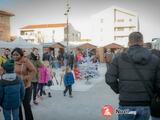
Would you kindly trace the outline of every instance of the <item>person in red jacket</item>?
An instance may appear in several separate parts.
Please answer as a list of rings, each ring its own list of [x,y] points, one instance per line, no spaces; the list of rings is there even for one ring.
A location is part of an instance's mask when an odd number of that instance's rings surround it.
[[[80,71],[77,65],[74,65],[74,69],[73,69],[76,81],[77,79],[78,81],[81,77],[80,76]]]

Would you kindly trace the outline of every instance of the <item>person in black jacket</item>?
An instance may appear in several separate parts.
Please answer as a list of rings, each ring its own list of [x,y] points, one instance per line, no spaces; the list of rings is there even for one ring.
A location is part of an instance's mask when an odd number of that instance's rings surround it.
[[[143,43],[143,35],[139,32],[134,32],[129,35],[129,41],[128,46],[129,44],[129,48],[127,51],[115,56],[115,57],[111,63],[110,67],[105,76],[106,78],[106,82],[112,89],[115,93],[119,94],[119,109],[122,110],[129,110],[128,112],[130,113],[126,114],[119,114],[118,117],[119,120],[149,120],[150,114],[150,110],[149,105],[150,107],[151,98],[148,92],[148,91],[144,85],[144,83],[146,84],[148,89],[153,92],[155,89],[159,94],[160,92],[160,61],[158,57],[154,55],[148,50],[147,49],[142,47]],[[137,73],[134,66],[137,68],[144,78],[145,79],[141,79],[141,78]]]
[[[158,96],[159,100],[158,104],[153,104],[153,103],[152,101],[152,105],[150,109],[151,113],[152,120],[160,120],[160,96]],[[160,50],[153,49],[149,48],[151,49],[151,53],[155,55],[159,58],[160,58]],[[156,91],[155,90],[155,92],[156,92]],[[156,96],[156,93],[155,94]]]

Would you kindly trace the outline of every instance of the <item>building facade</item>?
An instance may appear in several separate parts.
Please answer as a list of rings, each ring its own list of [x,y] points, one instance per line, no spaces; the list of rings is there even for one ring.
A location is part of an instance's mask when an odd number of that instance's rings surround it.
[[[98,43],[99,43],[103,44],[101,46],[112,43],[116,43],[126,47],[127,45],[128,47],[128,37],[131,32],[135,31],[139,31],[138,15],[135,13],[131,11],[121,8],[113,6],[109,8],[96,14],[91,17],[92,23],[92,39]]]
[[[0,9],[0,40],[6,41],[10,41],[11,40],[10,31],[10,17],[14,16],[14,14],[4,11],[1,11]]]
[[[21,28],[20,30],[20,34],[23,39],[25,39],[30,42],[37,43],[48,43],[55,42],[66,41],[67,39],[67,31],[68,31],[68,37],[69,41],[79,41],[81,36],[80,37],[80,32],[76,31],[72,25],[70,24],[68,24],[68,30],[67,30],[67,26],[66,23],[60,23],[58,24],[45,24],[33,25],[29,25]]]

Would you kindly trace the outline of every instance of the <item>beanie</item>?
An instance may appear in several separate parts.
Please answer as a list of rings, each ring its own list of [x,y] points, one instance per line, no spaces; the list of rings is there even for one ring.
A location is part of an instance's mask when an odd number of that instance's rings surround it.
[[[8,73],[13,73],[14,71],[14,60],[12,59],[10,59],[6,61],[3,65],[3,67],[7,74]]]

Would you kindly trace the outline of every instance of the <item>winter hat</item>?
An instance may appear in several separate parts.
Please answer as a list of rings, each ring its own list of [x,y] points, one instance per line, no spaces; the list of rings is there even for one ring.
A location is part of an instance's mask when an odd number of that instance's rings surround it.
[[[10,59],[6,61],[3,65],[3,67],[7,74],[8,73],[13,73],[14,71],[14,60],[12,59]]]

